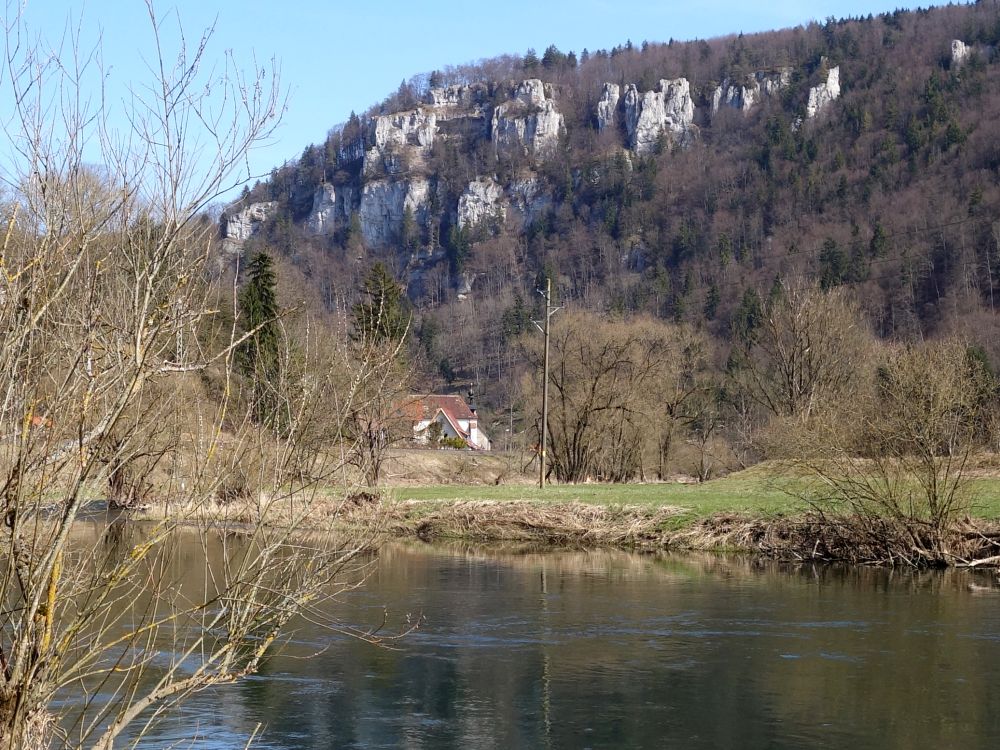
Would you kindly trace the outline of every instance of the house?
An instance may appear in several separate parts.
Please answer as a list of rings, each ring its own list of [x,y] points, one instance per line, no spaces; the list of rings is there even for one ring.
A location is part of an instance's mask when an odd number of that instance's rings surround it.
[[[411,395],[400,404],[399,411],[412,426],[413,440],[421,444],[429,444],[432,435],[437,434],[437,438],[459,438],[472,450],[490,450],[490,441],[487,435],[479,428],[477,410],[458,395]]]

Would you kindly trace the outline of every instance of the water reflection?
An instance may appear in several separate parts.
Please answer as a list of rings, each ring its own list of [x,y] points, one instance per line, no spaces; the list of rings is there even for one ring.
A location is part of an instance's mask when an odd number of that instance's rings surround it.
[[[200,694],[140,745],[151,749],[201,733],[195,748],[240,748],[258,723],[265,725],[259,748],[747,747],[752,748],[850,747],[854,748],[993,747],[1000,732],[1000,693],[992,688],[1000,676],[1000,594],[993,574],[959,572],[919,573],[821,567],[782,567],[747,558],[644,556],[602,551],[554,553],[486,551],[473,548],[394,545],[384,549],[366,586],[342,599],[335,614],[345,623],[362,628],[378,623],[387,608],[391,630],[423,617],[422,628],[387,650],[303,623],[282,653],[269,659],[260,675],[245,683]],[[189,560],[205,554],[200,542],[190,540]]]

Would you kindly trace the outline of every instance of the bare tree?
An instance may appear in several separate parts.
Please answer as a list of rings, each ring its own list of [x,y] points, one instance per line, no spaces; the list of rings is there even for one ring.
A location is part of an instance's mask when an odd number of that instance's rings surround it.
[[[733,350],[731,373],[739,387],[773,416],[807,422],[818,408],[849,393],[855,384],[859,371],[858,362],[866,356],[870,338],[856,304],[844,289],[822,290],[816,285],[782,283],[758,310],[746,312],[746,320],[737,320],[736,331],[737,343]]]
[[[211,29],[191,47],[167,50],[163,24],[149,3],[152,79],[135,86],[126,107],[127,132],[114,132],[104,96],[85,90],[99,51],[42,48],[9,4],[0,90],[14,116],[4,129],[5,151],[17,159],[2,174],[7,189],[0,249],[0,524],[0,747],[31,749],[54,745],[109,749],[130,724],[145,725],[191,692],[253,673],[292,618],[335,590],[339,573],[365,541],[298,535],[310,512],[318,467],[305,475],[290,468],[300,464],[302,439],[314,431],[313,408],[335,366],[304,344],[305,358],[316,365],[294,383],[286,383],[288,419],[281,434],[261,429],[241,406],[232,355],[239,339],[216,315],[231,294],[217,286],[208,270],[216,228],[200,214],[237,179],[249,149],[270,135],[285,104],[272,66],[243,75],[230,59],[213,67],[206,58]],[[124,553],[110,557],[74,531],[92,488],[117,484],[127,498],[143,496],[143,476],[126,476],[138,463],[164,472],[160,491],[171,502],[176,519],[203,517],[237,469],[254,475],[251,523],[242,542],[226,546],[199,592],[181,591],[170,578],[172,522],[164,522],[126,542]],[[342,392],[334,418],[347,413],[361,383]],[[57,701],[75,690],[80,702]],[[215,383],[208,396],[203,381]]]
[[[955,527],[956,520],[968,511],[972,500],[967,469],[972,452],[982,445],[981,417],[990,396],[984,370],[969,358],[967,345],[959,339],[888,347],[868,383],[817,422],[803,451],[804,457],[794,462],[818,481],[807,495],[814,507],[852,542],[847,546],[862,560],[885,562],[898,561],[918,565],[953,563],[963,555],[965,538]]]
[[[592,478],[624,482],[642,474],[646,454],[663,456],[665,408],[676,405],[674,419],[681,420],[681,406],[690,394],[683,380],[689,374],[682,360],[685,342],[694,343],[690,333],[657,321],[645,320],[611,322],[592,314],[575,311],[565,313],[552,327],[551,346],[549,428],[552,468],[559,480],[577,482]],[[533,373],[526,379],[524,396],[527,403],[537,403],[537,375]],[[537,341],[528,338],[524,344],[527,359],[540,366]],[[677,421],[670,428],[676,431]]]

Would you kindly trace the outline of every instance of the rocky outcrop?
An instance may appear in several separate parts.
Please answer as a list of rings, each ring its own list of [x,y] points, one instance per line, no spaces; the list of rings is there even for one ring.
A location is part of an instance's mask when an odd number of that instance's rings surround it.
[[[502,188],[491,178],[479,178],[470,183],[458,200],[457,213],[457,224],[459,229],[474,228],[488,222],[496,222],[501,223],[506,218],[507,210],[507,205]]]
[[[362,237],[369,247],[383,247],[399,241],[402,230],[404,217],[409,209],[415,222],[420,226],[426,225],[430,193],[430,183],[421,177],[408,180],[371,180],[365,183],[362,191],[358,213]]]
[[[791,80],[791,69],[784,68],[776,72],[758,72],[741,83],[736,83],[727,78],[714,90],[712,98],[712,114],[717,113],[721,107],[725,106],[737,109],[744,113],[748,112],[755,106],[765,99],[778,95],[780,91],[788,86]]]
[[[603,87],[602,94],[597,104],[596,117],[599,131],[614,127],[616,123],[618,106],[621,92],[619,85],[612,83],[605,83]]]
[[[306,221],[306,226],[309,231],[315,234],[329,234],[333,232],[338,224],[343,225],[348,221],[353,203],[354,189],[348,186],[342,186],[338,189],[326,182],[318,188],[314,194],[312,209]]]
[[[461,110],[466,111],[475,109],[483,105],[488,97],[488,89],[484,84],[479,83],[470,85],[453,85],[445,87],[429,89],[424,98],[425,103],[435,109],[439,117],[447,118],[452,110]]]
[[[508,186],[507,195],[515,216],[519,219],[522,227],[527,227],[545,215],[552,208],[552,198],[547,191],[543,182],[537,177],[532,175],[513,179]]]
[[[554,153],[561,135],[565,130],[564,117],[557,109],[554,102],[546,96],[544,84],[539,79],[529,79],[521,83],[517,88],[512,99],[499,105],[494,111],[491,126],[491,136],[497,153],[523,153],[539,159],[546,158]]]
[[[950,68],[956,69],[962,66],[975,56],[985,62],[991,61],[995,58],[997,50],[996,46],[980,44],[966,44],[964,41],[956,39],[951,41],[951,49]]]
[[[630,148],[638,154],[647,154],[655,151],[662,135],[666,135],[674,142],[683,145],[694,136],[694,106],[690,91],[690,86],[686,77],[670,80],[660,80],[658,91],[639,93],[634,83],[626,87],[624,102],[626,131],[628,135]]]
[[[387,174],[397,174],[415,166],[414,161],[422,161],[422,157],[428,153],[433,146],[436,129],[436,114],[418,109],[412,111],[372,117],[369,122],[366,137],[367,148],[364,158],[364,169],[367,174],[377,173],[381,168]]]
[[[806,118],[811,119],[818,115],[840,96],[841,91],[840,87],[839,66],[828,69],[826,80],[810,88],[808,101],[806,107]]]
[[[956,39],[951,42],[951,67],[959,67],[967,60],[971,53],[971,47],[967,45],[961,40]]]
[[[224,248],[231,252],[239,252],[244,242],[260,229],[261,225],[276,211],[278,203],[273,201],[251,203],[241,207],[239,202],[233,204],[226,208],[223,215],[222,230]]]

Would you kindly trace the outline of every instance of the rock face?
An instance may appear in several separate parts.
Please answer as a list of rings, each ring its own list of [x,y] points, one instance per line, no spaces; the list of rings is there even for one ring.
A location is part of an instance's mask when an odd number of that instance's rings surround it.
[[[956,39],[951,42],[951,67],[959,67],[966,61],[971,53],[971,48],[961,40]]]
[[[828,69],[827,80],[809,89],[808,101],[806,107],[806,118],[810,119],[815,117],[840,96],[839,66]]]
[[[543,83],[537,79],[529,79],[521,83],[516,90],[513,98],[501,104],[494,110],[491,127],[492,140],[497,153],[523,153],[542,160],[552,155],[565,128],[563,115],[557,110],[554,102],[546,96]]]
[[[438,112],[439,117],[447,117],[447,110],[454,109],[469,110],[481,106],[484,102],[488,95],[487,87],[482,83],[469,85],[455,85],[439,88],[430,89],[425,96],[424,102],[437,110],[444,110]]]
[[[354,189],[345,185],[336,190],[333,185],[326,183],[317,188],[314,194],[312,211],[306,221],[306,226],[309,231],[315,234],[329,234],[334,231],[338,222],[347,223],[352,209]]]
[[[516,216],[520,219],[522,227],[526,227],[535,222],[551,209],[552,203],[552,198],[547,192],[543,182],[537,177],[532,175],[525,177],[520,177],[511,181],[507,191],[508,198]]]
[[[714,90],[712,98],[712,113],[716,114],[722,106],[732,107],[746,113],[766,98],[776,96],[780,91],[788,86],[791,80],[791,69],[784,68],[775,73],[758,72],[740,84],[734,82],[727,78]]]
[[[597,104],[596,117],[599,131],[603,131],[608,128],[613,128],[616,124],[618,106],[620,98],[620,86],[613,83],[605,83],[603,89],[601,97]]]
[[[507,205],[502,188],[491,178],[485,178],[481,177],[470,183],[458,200],[457,213],[457,224],[460,229],[472,228],[487,222],[503,221],[506,217],[507,211]]]
[[[690,94],[690,86],[686,77],[670,80],[660,80],[659,91],[651,91],[640,94],[634,84],[627,85],[625,93],[625,123],[630,146],[637,154],[648,154],[655,150],[662,134],[667,134],[673,141],[683,145],[693,137],[694,104]]]
[[[244,242],[259,230],[260,226],[272,215],[277,208],[277,202],[273,201],[251,203],[239,209],[239,202],[228,206],[225,212],[222,231],[225,249],[231,252],[239,252]]]
[[[996,45],[975,44],[966,44],[964,41],[956,39],[951,42],[951,50],[950,67],[955,70],[968,62],[973,56],[977,56],[985,61],[991,61],[996,57],[997,49]]]
[[[425,178],[415,178],[407,180],[371,180],[365,183],[362,192],[358,211],[362,236],[368,247],[383,247],[398,241],[402,231],[404,215],[409,210],[417,224],[422,226],[426,223],[430,193],[430,184]]]
[[[411,162],[415,160],[420,161],[432,148],[436,131],[436,113],[417,110],[372,117],[369,122],[366,137],[366,150],[364,158],[364,170],[369,174],[376,172],[381,168],[388,174],[397,174],[412,166]]]

